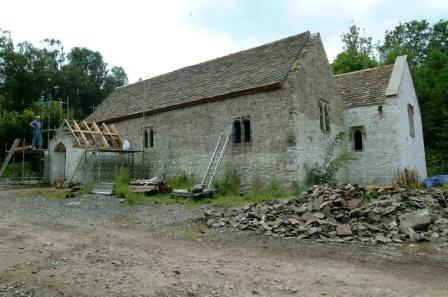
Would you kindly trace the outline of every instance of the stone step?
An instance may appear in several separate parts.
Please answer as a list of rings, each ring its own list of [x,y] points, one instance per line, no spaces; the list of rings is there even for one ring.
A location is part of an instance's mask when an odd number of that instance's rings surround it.
[[[111,195],[113,194],[113,191],[114,183],[108,182],[96,182],[98,183],[94,183],[92,191],[92,193],[96,194]]]

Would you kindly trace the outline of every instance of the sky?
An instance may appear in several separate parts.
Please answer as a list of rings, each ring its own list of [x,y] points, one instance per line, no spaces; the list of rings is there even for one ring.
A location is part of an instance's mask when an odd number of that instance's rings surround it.
[[[372,36],[375,42],[383,38],[385,30],[392,29],[401,22],[405,22],[416,19],[425,19],[432,23],[448,16],[448,0],[266,0],[109,0],[0,0],[0,29],[9,30],[15,43],[27,40],[38,46],[44,38],[60,39],[67,53],[74,46],[86,47],[100,52],[109,66],[122,66],[128,75],[130,83],[218,57],[306,31],[319,32],[330,62],[342,51],[341,34],[347,31],[352,22],[365,30],[365,35]]]

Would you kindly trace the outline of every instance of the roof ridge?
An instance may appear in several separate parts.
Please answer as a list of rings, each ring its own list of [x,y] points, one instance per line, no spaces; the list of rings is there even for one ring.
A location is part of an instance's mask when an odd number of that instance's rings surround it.
[[[364,69],[350,72],[340,74],[332,75],[335,76],[342,76],[357,73],[371,71],[392,66],[394,66],[394,64],[389,64],[387,65],[379,66],[371,68]]]
[[[138,113],[156,110],[166,106],[177,106],[199,102],[205,102],[205,99],[228,98],[232,96],[240,96],[245,92],[258,92],[270,90],[274,87],[281,88],[281,84],[302,51],[302,46],[308,41],[309,31],[301,33],[230,54],[177,69],[117,88],[107,97],[95,111],[86,118],[89,120],[119,118]]]
[[[294,65],[301,53],[302,53],[303,49],[308,42],[311,36],[311,34],[309,30],[308,30],[304,32],[290,37],[297,37],[295,36],[306,34],[306,39],[304,43],[300,46],[297,52],[292,61],[290,66],[285,73],[283,78],[280,82],[281,86],[285,82]]]
[[[132,83],[122,86],[116,88],[123,88],[144,82],[148,80],[152,79],[178,71],[198,66],[202,64],[208,63],[214,61],[226,58],[230,56],[257,49],[264,47],[267,47],[275,43],[284,41],[288,39],[291,39],[299,37],[301,35],[307,34],[307,40],[308,40],[310,33],[310,31],[306,31],[290,36],[282,38],[266,43],[265,43],[245,49],[233,52],[222,56],[207,60],[194,64],[178,68],[164,73],[160,74]],[[303,47],[302,45],[298,53],[300,53]]]

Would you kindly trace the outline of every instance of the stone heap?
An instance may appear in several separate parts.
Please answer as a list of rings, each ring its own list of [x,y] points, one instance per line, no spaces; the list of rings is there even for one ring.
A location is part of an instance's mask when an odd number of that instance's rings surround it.
[[[234,208],[225,213],[214,210],[208,210],[205,214],[209,226],[214,228],[225,227],[237,228],[243,230],[253,230],[265,235],[279,237],[311,238],[326,241],[336,241],[340,242],[356,240],[364,242],[377,242],[382,243],[412,241],[423,241],[448,242],[448,191],[437,189],[412,191],[399,188],[384,188],[370,189],[356,185],[346,184],[342,185],[326,185],[314,186],[302,194],[300,199],[270,201],[259,204],[252,204],[239,208]]]

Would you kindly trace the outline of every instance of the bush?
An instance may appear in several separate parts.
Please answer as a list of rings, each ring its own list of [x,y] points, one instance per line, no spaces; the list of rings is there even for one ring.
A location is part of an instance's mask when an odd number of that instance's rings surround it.
[[[22,165],[21,161],[18,161],[15,163],[8,164],[2,176],[3,177],[7,178],[16,177],[21,177],[22,171]],[[36,176],[36,174],[32,169],[31,165],[29,162],[25,162],[24,165],[24,175],[25,177],[30,176]]]
[[[293,195],[299,195],[304,191],[306,187],[299,182],[298,180],[295,180],[290,183],[290,193]]]
[[[327,149],[324,159],[324,162],[320,165],[316,165],[310,168],[306,166],[307,172],[305,183],[306,185],[310,185],[330,183],[335,181],[337,172],[342,168],[347,165],[348,162],[357,158],[350,152],[344,152],[339,155],[334,157],[335,150],[343,138],[345,134],[340,132],[333,141]]]
[[[224,175],[219,179],[215,179],[213,185],[215,189],[217,194],[222,195],[239,195],[240,191],[241,181],[241,179],[239,175],[233,166],[227,164],[225,167],[224,171]]]
[[[130,176],[128,170],[123,167],[119,167],[115,169],[114,184],[114,195],[120,198],[126,198],[128,205],[132,205],[138,202],[139,198],[139,195],[130,191],[129,188]]]
[[[165,177],[165,179],[169,185],[175,189],[188,189],[193,187],[196,183],[196,181],[193,175],[188,173],[184,171],[179,171],[173,176],[169,176]]]
[[[420,175],[419,174],[416,170],[412,169],[405,168],[403,169],[398,169],[395,173],[395,179],[398,184],[402,187],[410,189],[417,189],[421,187]]]

